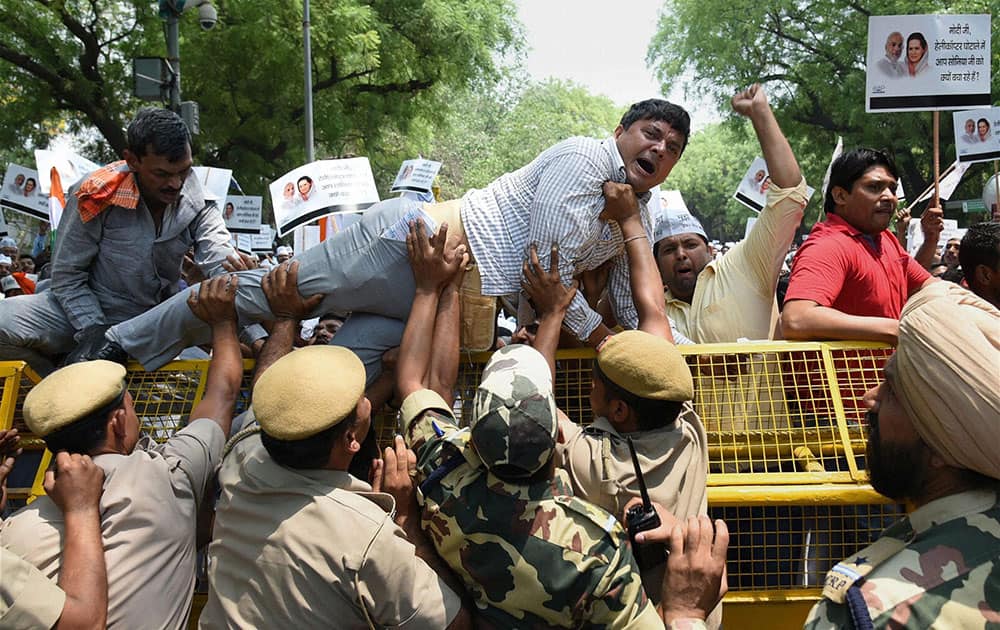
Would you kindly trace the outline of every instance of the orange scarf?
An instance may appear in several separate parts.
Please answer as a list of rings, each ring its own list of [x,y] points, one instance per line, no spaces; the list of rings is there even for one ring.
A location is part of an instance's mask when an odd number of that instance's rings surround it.
[[[140,194],[135,180],[130,170],[121,168],[125,165],[124,159],[107,165],[91,173],[81,185],[76,193],[81,220],[85,223],[95,218],[109,206],[113,205],[133,210],[137,208],[140,198]]]

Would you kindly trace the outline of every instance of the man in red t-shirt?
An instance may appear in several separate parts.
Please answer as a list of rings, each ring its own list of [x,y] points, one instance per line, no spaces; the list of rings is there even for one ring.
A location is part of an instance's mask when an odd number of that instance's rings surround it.
[[[795,258],[782,313],[782,331],[785,338],[797,340],[825,339],[866,340],[897,344],[898,318],[907,299],[925,285],[937,281],[903,249],[887,228],[897,207],[897,170],[891,158],[883,152],[869,149],[858,149],[844,154],[834,162],[824,203],[826,219],[816,224]]]

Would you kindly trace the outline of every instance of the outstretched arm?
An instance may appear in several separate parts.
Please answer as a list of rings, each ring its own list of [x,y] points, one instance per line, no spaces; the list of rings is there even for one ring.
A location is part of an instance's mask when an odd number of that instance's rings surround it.
[[[638,329],[674,342],[669,321],[666,315],[662,280],[652,252],[652,247],[640,217],[638,201],[631,185],[606,182],[603,187],[606,203],[602,218],[618,221],[624,241],[632,296],[638,316]],[[619,266],[625,263],[620,260],[614,263]]]
[[[801,172],[790,146],[781,130],[768,102],[765,91],[761,85],[755,84],[748,89],[732,97],[731,102],[734,111],[750,119],[758,139],[772,182],[779,187],[785,188],[797,186],[802,178]]]
[[[543,269],[537,253],[536,244],[531,244],[529,251],[529,259],[523,263],[522,276],[522,288],[532,302],[538,316],[539,324],[532,346],[544,356],[549,366],[553,381],[555,381],[555,356],[559,342],[561,326],[567,310],[577,291],[576,282],[570,288],[562,284],[559,272],[559,249],[557,243],[552,243],[550,253],[550,267],[548,272]]]
[[[214,277],[200,284],[198,291],[192,291],[188,299],[188,306],[197,317],[211,326],[213,351],[206,381],[205,392],[201,400],[191,413],[191,419],[208,418],[217,423],[225,435],[229,434],[231,425],[233,408],[241,386],[243,372],[241,354],[237,337],[237,326],[235,304],[236,287],[239,279],[234,273]]]

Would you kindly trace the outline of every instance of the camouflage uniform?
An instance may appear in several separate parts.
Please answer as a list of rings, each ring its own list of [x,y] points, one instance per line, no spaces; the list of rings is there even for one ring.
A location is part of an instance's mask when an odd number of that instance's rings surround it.
[[[979,490],[950,495],[927,504],[887,529],[875,543],[835,567],[827,576],[824,599],[812,609],[804,627],[810,629],[853,627],[848,600],[862,600],[876,628],[975,628],[996,627],[1000,622],[1000,511],[996,492]]]
[[[574,496],[565,474],[558,470],[551,478],[544,474],[555,445],[555,407],[550,395],[536,392],[533,379],[516,376],[503,392],[503,384],[491,383],[491,368],[487,366],[476,400],[476,419],[471,428],[460,429],[441,397],[428,390],[410,395],[404,403],[403,420],[418,457],[418,501],[422,509],[422,525],[439,553],[461,579],[478,606],[478,627],[517,628],[579,627],[662,628],[662,623],[643,591],[637,568],[623,529],[612,515]],[[501,471],[509,481],[502,480],[490,471]],[[516,440],[518,448],[507,449],[510,439]],[[552,421],[534,422],[534,418],[548,418]]]

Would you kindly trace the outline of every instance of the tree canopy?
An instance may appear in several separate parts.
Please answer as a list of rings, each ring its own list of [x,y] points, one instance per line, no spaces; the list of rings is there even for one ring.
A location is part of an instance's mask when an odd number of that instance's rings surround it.
[[[721,104],[734,92],[754,82],[765,83],[778,118],[798,155],[808,181],[818,189],[838,134],[844,137],[845,147],[864,145],[888,149],[899,163],[907,195],[913,199],[932,179],[932,115],[928,112],[885,114],[865,114],[865,56],[869,15],[957,13],[962,14],[990,13],[995,4],[986,0],[891,0],[842,2],[837,0],[780,0],[764,3],[747,0],[667,0],[661,13],[658,30],[648,50],[648,60],[665,86],[680,82],[687,90],[714,98]],[[951,116],[941,115],[941,169],[953,160]],[[964,193],[978,198],[986,168],[971,169]],[[995,19],[992,32],[992,68],[1000,68],[1000,40]],[[993,71],[992,93],[1000,93],[1000,73]]]
[[[481,77],[494,75],[500,55],[521,45],[513,2],[386,0],[312,0],[313,80],[316,156],[345,153],[376,154],[391,130],[405,131],[414,119],[439,117],[447,88],[464,86]],[[131,59],[137,56],[164,56],[165,40],[153,0],[28,0],[22,3],[0,2],[0,82],[4,106],[0,111],[0,145],[46,145],[52,125],[65,124],[68,131],[98,130],[90,157],[112,159],[125,147],[124,126],[141,103],[131,96]],[[303,120],[302,2],[298,0],[217,0],[220,21],[213,31],[201,32],[194,17],[185,15],[181,21],[181,85],[183,98],[200,102],[202,134],[194,139],[197,162],[233,168],[244,186],[263,191],[263,182],[305,160]]]

